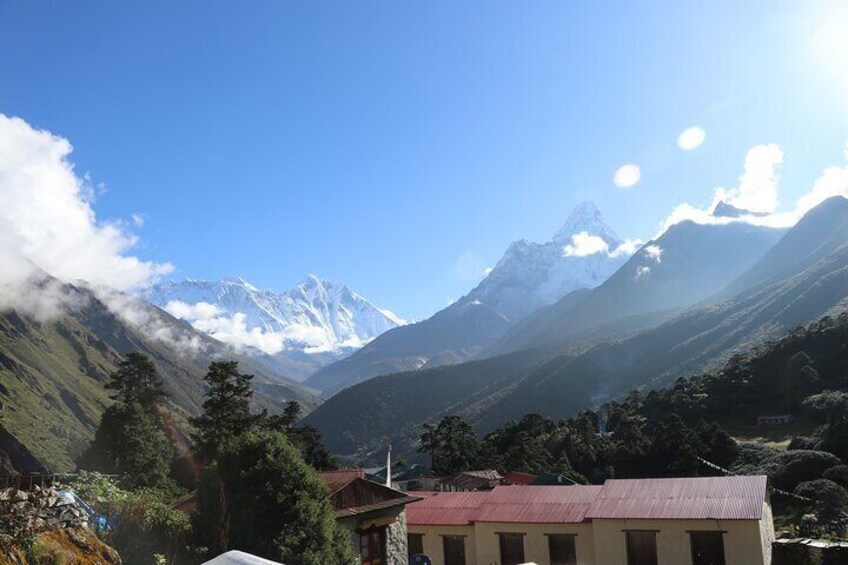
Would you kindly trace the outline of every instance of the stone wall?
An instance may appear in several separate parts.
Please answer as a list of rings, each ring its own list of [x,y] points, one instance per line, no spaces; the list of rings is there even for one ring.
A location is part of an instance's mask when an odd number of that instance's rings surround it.
[[[387,565],[407,565],[408,561],[407,519],[405,509],[397,516],[396,520],[387,527],[386,534],[386,561]]]

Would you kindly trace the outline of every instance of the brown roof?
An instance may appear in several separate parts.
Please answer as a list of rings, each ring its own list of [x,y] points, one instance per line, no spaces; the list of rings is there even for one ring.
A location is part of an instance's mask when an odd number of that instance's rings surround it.
[[[721,477],[608,480],[585,517],[596,519],[691,519],[758,520],[762,517],[762,506],[766,496],[767,477],[763,476],[733,476]]]
[[[504,476],[504,484],[513,485],[526,485],[530,484],[533,480],[537,478],[537,475],[526,473],[511,471]]]
[[[319,476],[327,486],[331,494],[335,493],[349,484],[354,480],[358,478],[365,478],[365,473],[364,469],[345,469],[336,471],[325,471],[319,472]]]
[[[499,483],[504,477],[495,470],[478,470],[458,473],[442,480],[442,483],[454,486],[458,489],[473,490],[483,487],[490,488],[495,483]]]

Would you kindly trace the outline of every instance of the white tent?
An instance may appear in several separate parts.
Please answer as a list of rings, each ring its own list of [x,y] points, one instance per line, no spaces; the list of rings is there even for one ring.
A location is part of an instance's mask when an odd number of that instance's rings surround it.
[[[259,557],[240,551],[233,550],[220,555],[204,563],[203,565],[284,565],[279,562],[273,561]]]

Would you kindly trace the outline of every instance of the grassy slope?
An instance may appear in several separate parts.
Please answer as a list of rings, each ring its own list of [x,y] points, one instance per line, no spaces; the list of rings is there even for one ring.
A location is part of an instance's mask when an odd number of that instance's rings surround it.
[[[130,351],[140,351],[150,356],[157,365],[173,403],[171,408],[177,422],[182,422],[199,409],[205,389],[202,377],[211,360],[236,357],[219,342],[198,333],[156,308],[149,311],[180,336],[193,338],[199,347],[191,352],[178,350],[162,340],[151,340],[142,332],[119,319],[85,289],[75,289],[84,299],[84,306],[56,320],[41,322],[23,317],[13,312],[0,313],[0,425],[52,471],[71,470],[74,458],[92,438],[102,412],[110,401],[104,384],[122,356]],[[295,384],[273,378],[248,359],[240,359],[242,370],[256,374],[256,382],[261,391],[256,398],[257,407],[277,409],[288,399],[298,399],[308,411],[318,405],[317,397]]]

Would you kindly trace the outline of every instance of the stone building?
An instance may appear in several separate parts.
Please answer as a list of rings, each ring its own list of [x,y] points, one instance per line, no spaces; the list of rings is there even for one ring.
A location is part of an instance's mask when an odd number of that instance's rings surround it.
[[[330,491],[330,500],[335,512],[337,522],[349,533],[351,542],[363,565],[407,565],[408,561],[406,505],[422,499],[365,479],[365,472],[359,469],[319,473]]]

